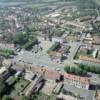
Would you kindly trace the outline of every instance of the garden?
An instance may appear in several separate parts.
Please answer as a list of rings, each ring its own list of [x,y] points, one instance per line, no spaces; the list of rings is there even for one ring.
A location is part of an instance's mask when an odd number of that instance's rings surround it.
[[[20,79],[14,86],[15,90],[19,93],[23,91],[27,86],[29,83],[29,82],[23,79]]]

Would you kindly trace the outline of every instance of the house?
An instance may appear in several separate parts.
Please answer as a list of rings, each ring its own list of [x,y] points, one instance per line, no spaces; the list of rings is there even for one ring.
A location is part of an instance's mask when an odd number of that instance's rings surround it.
[[[4,59],[2,63],[3,66],[7,67],[11,67],[12,63],[11,60],[5,59]]]
[[[31,69],[32,72],[40,74],[44,74],[44,78],[52,80],[60,80],[61,76],[62,75],[57,72],[50,70],[46,68],[42,68],[38,66],[32,66]]]
[[[61,93],[57,96],[57,100],[77,100],[77,98],[71,95]]]
[[[90,21],[95,17],[89,16],[85,16],[83,17],[77,18],[76,21],[81,22]]]
[[[64,38],[66,42],[67,41],[79,41],[81,37],[81,35],[77,35],[71,34],[73,35],[68,35]]]
[[[65,93],[66,91],[65,95],[68,94],[69,95],[77,98],[77,100],[95,100],[95,94],[96,92],[92,90],[88,90],[80,88],[78,88],[69,84],[66,84],[65,82],[63,89],[64,87]],[[70,100],[69,98],[68,100]],[[71,100],[72,100],[72,99],[71,98]],[[74,100],[75,100],[75,99],[74,98]]]
[[[8,68],[4,67],[1,67],[0,70],[0,78],[4,80],[8,78],[10,75]]]
[[[53,51],[49,53],[49,55],[52,60],[57,60],[55,61],[61,62],[63,55],[63,54],[64,53],[60,52]]]
[[[58,83],[60,84],[56,84],[58,85],[54,88],[53,93],[58,94],[60,93],[62,86],[63,88],[63,83]]]
[[[15,75],[16,79],[17,78],[22,75],[22,71],[18,71]]]
[[[59,38],[57,38],[53,37],[52,40],[54,42],[56,42],[63,43],[63,39]]]
[[[62,44],[60,48],[56,50],[49,52],[49,57],[50,55],[51,60],[53,60],[57,62],[62,62],[63,58],[64,58],[68,55],[66,54],[69,53],[70,46],[68,45]]]
[[[92,44],[96,45],[100,45],[100,36],[93,36],[93,39]]]
[[[29,81],[31,82],[35,77],[36,76],[33,72],[29,71],[26,71],[25,74],[24,78]]]
[[[2,65],[2,63],[4,59],[5,58],[1,56],[0,59],[0,65]]]
[[[100,91],[98,92],[97,93],[97,98],[96,96],[97,100],[100,100]]]
[[[46,79],[55,80],[60,80],[61,76],[61,74],[57,73],[57,72],[45,69],[44,70],[44,76]]]
[[[85,77],[82,77],[70,74],[66,73],[64,73],[64,77],[66,81],[67,79],[67,82],[71,85],[76,86],[74,87],[86,89],[88,90],[90,85],[89,79]]]
[[[78,58],[82,61],[86,61],[95,63],[100,64],[100,60],[92,57],[82,56],[81,56]]]
[[[0,44],[0,48],[4,49],[15,50],[15,45],[13,44],[1,43]]]
[[[41,75],[37,78],[31,82],[31,85],[30,83],[29,87],[26,92],[25,95],[26,96],[30,97],[34,91],[38,91],[41,87],[43,84],[43,79],[44,81],[43,75],[44,74]]]

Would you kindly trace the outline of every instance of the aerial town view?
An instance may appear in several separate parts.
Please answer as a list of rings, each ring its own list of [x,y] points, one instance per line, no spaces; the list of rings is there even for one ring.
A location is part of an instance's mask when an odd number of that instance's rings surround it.
[[[0,100],[100,100],[100,0],[0,0]]]

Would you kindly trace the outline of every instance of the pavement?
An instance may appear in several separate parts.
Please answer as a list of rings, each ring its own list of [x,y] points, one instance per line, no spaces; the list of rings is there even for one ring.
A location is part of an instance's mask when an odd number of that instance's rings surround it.
[[[64,84],[64,89],[76,95],[80,95],[81,98],[83,98],[78,100],[96,100],[94,99],[95,97],[95,91],[91,90],[88,90],[80,88],[76,88],[76,87],[69,84],[64,83],[66,84]]]
[[[44,66],[51,70],[55,70],[59,68],[60,71],[63,72],[63,69],[64,65],[57,63],[53,61],[51,61],[51,60],[48,54],[47,55],[47,50],[51,47],[53,43],[48,41],[44,41],[39,45],[44,48],[42,49],[44,50],[37,52],[39,53],[34,53],[30,51],[23,50],[20,52],[19,53],[16,57],[15,56],[13,60],[16,62],[21,62],[35,65],[36,66]]]
[[[16,62],[21,62],[29,64],[33,64],[35,66],[39,66],[43,67],[43,66],[49,69],[54,71],[58,71],[59,73],[63,73],[65,71],[63,70],[65,65],[75,66],[74,61],[73,59],[78,49],[81,44],[82,43],[76,42],[70,42],[66,44],[70,46],[71,46],[70,51],[69,55],[68,53],[68,57],[63,63],[59,63],[52,61],[47,53],[47,50],[55,43],[53,42],[48,41],[40,40],[42,42],[38,45],[40,46],[44,49],[43,50],[39,51],[36,53],[35,53],[31,51],[21,50],[18,54],[18,55],[14,57],[15,58],[11,60],[14,60]],[[59,71],[58,70],[59,68]]]

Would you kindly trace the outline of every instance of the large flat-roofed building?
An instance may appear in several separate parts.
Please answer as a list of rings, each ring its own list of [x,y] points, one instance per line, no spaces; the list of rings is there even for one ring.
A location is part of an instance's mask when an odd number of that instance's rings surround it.
[[[89,84],[89,79],[86,77],[82,77],[70,74],[66,73],[64,73],[64,77],[66,81],[67,79],[67,81],[70,85],[74,85],[75,87],[80,88],[87,89],[88,91],[89,87],[90,83]]]

